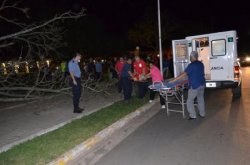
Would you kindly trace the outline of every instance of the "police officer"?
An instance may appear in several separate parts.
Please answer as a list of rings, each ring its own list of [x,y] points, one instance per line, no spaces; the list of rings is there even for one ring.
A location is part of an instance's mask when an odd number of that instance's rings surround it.
[[[80,53],[76,53],[75,57],[71,60],[69,61],[68,66],[69,71],[70,75],[71,78],[70,83],[72,87],[73,99],[73,104],[74,108],[73,112],[76,113],[81,113],[84,109],[79,107],[79,102],[81,95],[81,71],[79,65],[79,63],[81,59],[82,55]]]
[[[132,68],[131,70],[132,59],[130,58],[128,58],[126,62],[124,64],[120,74],[123,93],[124,95],[124,101],[128,103],[130,101],[132,93],[132,79],[131,81],[132,75]]]

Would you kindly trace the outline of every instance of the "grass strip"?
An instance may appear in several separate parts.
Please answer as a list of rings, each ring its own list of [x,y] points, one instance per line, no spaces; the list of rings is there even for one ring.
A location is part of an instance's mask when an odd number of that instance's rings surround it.
[[[56,130],[51,132],[35,138],[31,140],[18,145],[7,151],[0,154],[0,165],[43,165],[48,163],[62,155],[64,153],[71,149],[110,125],[132,112],[146,103],[148,101],[145,99],[141,99],[133,98],[129,104],[122,101],[117,102],[110,106],[93,113],[80,119],[75,120],[72,122]]]

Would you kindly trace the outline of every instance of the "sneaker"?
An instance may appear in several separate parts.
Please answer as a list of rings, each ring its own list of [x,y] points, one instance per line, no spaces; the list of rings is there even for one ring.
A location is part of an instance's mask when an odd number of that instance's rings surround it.
[[[196,118],[189,117],[188,120],[195,120]]]
[[[167,107],[164,105],[162,105],[161,108],[164,109]]]
[[[199,114],[198,115],[199,117],[204,118],[206,117]]]
[[[149,100],[149,103],[152,103],[153,101],[154,100]]]

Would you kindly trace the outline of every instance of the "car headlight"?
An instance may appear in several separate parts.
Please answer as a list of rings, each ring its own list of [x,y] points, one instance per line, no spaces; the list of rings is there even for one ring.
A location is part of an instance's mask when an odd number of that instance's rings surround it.
[[[246,57],[245,60],[245,61],[250,62],[250,57]]]

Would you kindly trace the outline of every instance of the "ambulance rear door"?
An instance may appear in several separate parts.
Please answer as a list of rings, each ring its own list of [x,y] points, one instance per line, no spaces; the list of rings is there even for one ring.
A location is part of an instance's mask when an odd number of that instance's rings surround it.
[[[209,38],[211,45],[210,63],[211,81],[225,81],[230,79],[230,73],[229,69],[230,65],[230,53],[228,47],[227,38],[225,34],[215,34],[217,35],[213,35],[209,36]]]
[[[185,69],[189,63],[190,59],[189,61],[188,48],[188,41],[184,39],[182,40],[174,40],[172,41],[173,55],[174,71],[174,77],[176,77],[182,73]]]

